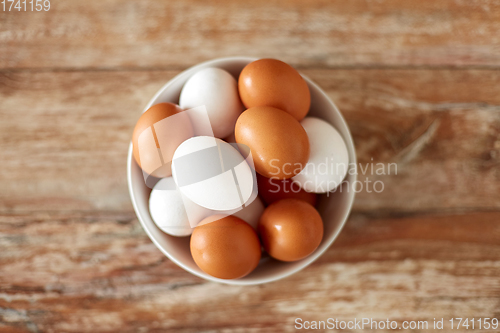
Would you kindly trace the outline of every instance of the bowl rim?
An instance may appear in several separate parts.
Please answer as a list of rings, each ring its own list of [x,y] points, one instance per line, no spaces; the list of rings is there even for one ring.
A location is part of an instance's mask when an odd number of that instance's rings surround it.
[[[276,281],[292,275],[307,267],[325,253],[334,242],[345,225],[352,209],[356,193],[352,190],[347,203],[347,210],[340,220],[342,220],[335,232],[331,234],[327,240],[326,245],[321,251],[316,251],[305,259],[302,263],[287,271],[270,277],[262,278],[256,281],[250,281],[238,279],[222,279],[202,274],[185,265],[174,256],[164,249],[147,228],[134,197],[134,192],[132,179],[133,145],[130,141],[127,158],[127,180],[129,193],[135,213],[143,229],[154,244],[165,256],[177,265],[192,274],[209,281],[232,285],[256,285]],[[243,56],[234,56],[217,58],[202,62],[183,70],[172,78],[159,89],[146,105],[141,114],[151,107],[162,93],[170,87],[177,80],[187,72],[199,67],[204,67],[223,62],[234,61],[246,61],[251,62],[262,58]],[[357,159],[355,145],[349,128],[342,114],[335,104],[325,92],[313,81],[309,77],[299,72],[309,85],[314,87],[328,102],[333,110],[337,113],[343,126],[347,132],[346,143],[349,152],[352,149],[353,160],[348,163],[357,167]],[[357,182],[357,170],[353,175],[352,183]]]

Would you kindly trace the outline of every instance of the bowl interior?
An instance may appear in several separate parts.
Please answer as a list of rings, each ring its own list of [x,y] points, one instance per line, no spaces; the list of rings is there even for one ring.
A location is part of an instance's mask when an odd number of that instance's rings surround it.
[[[152,220],[149,211],[149,197],[151,190],[145,184],[141,170],[132,157],[132,144],[130,144],[128,157],[127,170],[129,189],[134,209],[142,226],[155,245],[170,259],[188,271],[200,277],[213,281],[231,284],[244,285],[258,284],[277,280],[294,273],[311,263],[324,252],[334,241],[346,221],[352,206],[355,192],[347,185],[356,182],[356,172],[348,172],[346,178],[347,184],[342,185],[342,191],[338,188],[336,192],[321,195],[318,206],[318,210],[324,220],[324,236],[320,245],[313,254],[302,260],[290,263],[279,262],[271,258],[263,258],[256,269],[249,275],[240,279],[228,280],[215,278],[205,273],[198,268],[191,256],[189,246],[189,237],[173,237],[162,232]],[[233,57],[217,59],[197,65],[176,76],[158,91],[145,108],[143,112],[153,105],[162,102],[178,103],[180,92],[185,82],[198,70],[209,67],[216,67],[221,68],[229,72],[237,79],[244,66],[257,59],[245,57]],[[343,137],[348,148],[350,168],[355,168],[356,156],[352,138],[346,123],[336,106],[320,88],[308,78],[304,77],[311,91],[311,108],[308,115],[323,119],[333,125]]]

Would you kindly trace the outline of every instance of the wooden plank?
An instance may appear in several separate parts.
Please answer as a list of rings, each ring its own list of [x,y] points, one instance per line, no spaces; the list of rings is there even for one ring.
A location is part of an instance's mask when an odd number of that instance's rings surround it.
[[[500,292],[498,288],[500,241],[499,212],[386,218],[357,213],[353,214],[336,242],[319,260],[299,273],[278,282],[257,286],[242,287],[221,285],[204,281],[184,271],[163,256],[142,231],[133,213],[38,213],[0,215],[1,246],[10,250],[0,252],[0,331],[5,332],[134,332],[145,330],[156,332],[163,330],[182,332],[218,331],[283,332],[294,331],[295,317],[310,320],[369,318],[376,320],[425,320],[432,323],[433,318],[472,317],[499,317]],[[429,332],[425,328],[411,332]]]
[[[352,131],[361,167],[365,169],[367,163],[396,163],[398,173],[389,175],[363,175],[360,167],[360,179],[372,181],[371,187],[359,193],[355,203],[355,211],[400,213],[448,210],[498,209],[500,188],[500,86],[500,72],[487,70],[304,70],[306,74],[322,86],[341,109]],[[131,210],[126,181],[126,155],[132,130],[142,108],[155,91],[179,71],[144,71],[78,72],[6,72],[0,76],[0,195],[0,211],[75,210]],[[368,193],[375,181],[382,181],[385,189],[380,193]]]
[[[329,94],[343,112],[354,136],[360,166],[359,171],[361,181],[382,181],[385,186],[381,193],[363,191],[356,199],[356,208],[363,210],[417,211],[451,209],[497,209],[500,203],[495,198],[500,190],[500,176],[498,169],[500,158],[500,89],[497,83],[500,78],[498,72],[491,71],[407,70],[360,70],[328,72],[318,70],[308,72]],[[375,164],[375,174],[379,162],[385,163],[385,174],[389,163],[397,163],[398,174],[384,175],[371,174],[371,163]],[[362,168],[367,167],[368,162],[370,167],[364,176]]]
[[[466,1],[444,0],[440,1],[358,0],[353,1],[333,0],[302,1],[298,0],[254,1],[239,0],[234,2],[189,0],[167,1],[156,0],[142,1],[91,0],[87,1],[52,1],[49,12],[0,12],[0,68],[184,68],[205,60],[223,56],[242,55],[279,58],[299,67],[364,66],[500,66],[500,2],[496,0]]]
[[[2,209],[64,210],[131,209],[126,180],[126,158],[133,127],[147,102],[159,88],[178,72],[138,72],[88,73],[77,72],[73,73],[23,73],[3,75],[0,80],[1,109],[0,124],[1,159],[10,165],[0,171]]]

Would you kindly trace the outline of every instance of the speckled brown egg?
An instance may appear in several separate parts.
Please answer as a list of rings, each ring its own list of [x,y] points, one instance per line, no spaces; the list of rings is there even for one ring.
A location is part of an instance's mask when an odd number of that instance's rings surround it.
[[[231,279],[240,278],[247,275],[256,268],[261,257],[261,246],[257,235],[253,228],[247,223],[241,219],[234,216],[212,216],[203,220],[193,231],[190,242],[190,247],[192,256],[195,262],[201,270],[215,277],[223,279]]]
[[[184,141],[193,136],[193,129],[188,115],[183,113],[181,108],[174,104],[170,103],[160,103],[153,106],[143,113],[137,122],[133,132],[133,155],[135,160],[145,173],[157,177],[167,177],[171,175],[171,161],[176,148]]]
[[[269,205],[276,201],[284,199],[295,199],[302,200],[314,206],[317,204],[317,193],[307,192],[301,188],[299,184],[295,183],[290,179],[277,179],[267,178],[257,173],[258,193],[267,205]]]
[[[265,251],[272,257],[278,260],[289,262],[302,259],[313,253],[320,244],[323,237],[323,223],[320,215],[314,207],[304,201],[296,199],[285,199],[275,202],[267,207],[260,219],[258,229]]]
[[[281,61],[274,59],[261,59],[250,63],[244,67],[239,77],[238,84],[239,93],[242,101],[247,108],[258,106],[271,106],[285,111],[294,117],[299,121],[305,117],[309,110],[311,102],[310,92],[306,82],[298,72],[291,66]]]
[[[273,178],[284,179],[290,178],[299,173],[306,164],[309,157],[309,144],[308,137],[304,129],[298,121],[289,114],[279,109],[263,106],[265,107],[253,107],[243,112],[237,120],[235,130],[235,137],[237,143],[246,145],[250,148],[256,171],[260,174],[268,178],[275,177]]]

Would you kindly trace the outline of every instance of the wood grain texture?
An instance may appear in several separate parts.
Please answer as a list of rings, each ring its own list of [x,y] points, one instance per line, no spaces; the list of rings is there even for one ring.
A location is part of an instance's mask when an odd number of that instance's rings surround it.
[[[430,0],[408,1],[391,0],[317,1],[284,0],[276,1],[205,1],[197,0],[179,1],[92,0],[88,1],[53,1],[49,12],[0,12],[0,68],[159,68],[182,68],[219,56],[242,55],[279,58],[299,67],[362,66],[500,66],[500,2],[496,0]]]
[[[201,1],[119,0],[51,1],[50,12],[0,12],[0,332],[293,332],[295,317],[311,320],[370,318],[377,320],[427,320],[457,317],[500,318],[500,34],[500,0],[355,0]],[[366,187],[357,195],[352,215],[334,245],[310,267],[281,281],[258,286],[243,287],[214,284],[191,275],[168,260],[145,235],[132,210],[126,183],[126,155],[133,127],[144,105],[163,84],[186,68],[206,59],[236,55],[279,58],[298,68],[322,87],[340,108],[353,134],[358,156],[360,181],[384,182],[382,193],[368,192]],[[397,164],[397,175],[362,174],[367,163]],[[464,329],[440,332],[473,332]]]
[[[361,182],[371,182],[356,198],[355,209],[361,211],[385,210],[399,213],[435,211],[490,210],[500,208],[500,99],[500,72],[492,70],[303,70],[324,89],[342,110],[354,136],[360,167],[358,171]],[[0,157],[4,161],[0,176],[0,209],[4,211],[45,210],[131,210],[126,183],[125,165],[128,146],[135,121],[151,95],[179,71],[78,72],[26,72],[4,73],[0,79]],[[397,172],[392,165],[390,175],[376,175],[377,163],[384,163],[386,174],[388,163],[396,163]],[[373,188],[374,181],[384,182],[382,193],[380,184]],[[375,163],[374,176],[367,164]]]
[[[10,250],[0,254],[0,330],[23,332],[156,332],[167,331],[188,332],[236,331],[255,332],[294,332],[294,320],[298,317],[308,320],[371,318],[379,320],[430,320],[455,316],[500,317],[500,297],[498,278],[500,271],[500,229],[498,212],[451,215],[431,215],[412,217],[379,217],[355,213],[333,246],[317,261],[302,272],[278,282],[249,287],[229,286],[206,282],[184,271],[163,256],[143,233],[134,215],[130,213],[56,213],[10,214],[0,216],[1,243]]]

